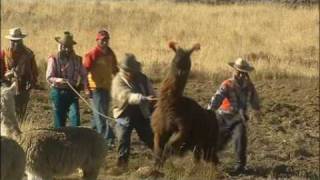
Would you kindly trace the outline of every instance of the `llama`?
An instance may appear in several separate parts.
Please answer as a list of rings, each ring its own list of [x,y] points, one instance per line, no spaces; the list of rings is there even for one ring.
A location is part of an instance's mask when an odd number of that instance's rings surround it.
[[[105,146],[103,138],[93,130],[81,127],[77,128],[69,127],[57,129],[42,128],[30,130],[26,132],[21,132],[14,114],[14,97],[16,85],[14,81],[10,87],[1,87],[1,106],[7,108],[3,108],[1,114],[1,131],[3,131],[10,137],[16,140],[23,149],[26,155],[26,169],[28,177],[28,180],[42,179],[43,180],[51,180],[55,177],[67,175],[73,172],[78,168],[81,168],[83,172],[83,180],[96,180],[98,175],[99,170],[104,160],[105,154]]]
[[[24,175],[26,161],[26,157],[25,153],[21,147],[17,142],[12,139],[8,138],[4,136],[1,136],[1,180],[22,180],[22,179]]]
[[[218,126],[215,114],[216,113],[205,110],[192,99],[183,96],[183,92],[186,85],[188,76],[191,68],[191,61],[190,57],[193,51],[200,49],[200,44],[196,44],[190,49],[183,49],[177,46],[177,44],[170,42],[169,47],[175,52],[175,56],[171,64],[170,70],[161,85],[159,99],[156,105],[156,108],[152,116],[152,121],[151,123],[154,134],[154,152],[156,156],[155,166],[158,168],[162,166],[169,153],[182,153],[188,150],[193,150],[194,158],[195,162],[198,162],[201,158],[206,161],[211,162],[214,164],[218,163],[218,158],[216,154],[218,133]]]

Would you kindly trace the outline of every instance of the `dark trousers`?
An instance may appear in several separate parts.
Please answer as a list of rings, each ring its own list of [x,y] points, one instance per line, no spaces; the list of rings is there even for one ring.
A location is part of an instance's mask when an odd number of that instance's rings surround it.
[[[237,164],[239,166],[245,167],[247,159],[246,155],[247,143],[247,136],[246,127],[242,120],[239,118],[231,118],[230,116],[222,114],[217,114],[218,122],[219,122],[220,134],[220,139],[219,143],[220,149],[223,149],[226,144],[231,140],[231,138],[234,140]]]
[[[26,90],[21,92],[15,96],[15,101],[16,113],[17,117],[20,122],[24,120],[25,119],[25,115],[26,113],[27,107],[30,97],[30,91],[28,90]]]
[[[118,166],[125,165],[127,165],[129,157],[130,152],[131,134],[133,129],[135,129],[141,141],[142,140],[151,150],[153,147],[153,133],[150,124],[150,119],[148,119],[144,118],[138,106],[129,106],[126,110],[121,117],[117,118],[117,122],[115,127],[117,139],[118,139]]]

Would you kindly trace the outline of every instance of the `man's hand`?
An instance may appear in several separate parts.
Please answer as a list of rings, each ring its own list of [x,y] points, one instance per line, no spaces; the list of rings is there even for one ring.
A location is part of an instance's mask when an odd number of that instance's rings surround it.
[[[63,78],[56,78],[55,83],[60,84],[68,83],[67,82],[67,80]]]
[[[148,101],[157,101],[159,99],[154,96],[147,96],[144,98]]]
[[[92,98],[92,91],[90,89],[86,89],[84,90],[86,95],[88,98]]]

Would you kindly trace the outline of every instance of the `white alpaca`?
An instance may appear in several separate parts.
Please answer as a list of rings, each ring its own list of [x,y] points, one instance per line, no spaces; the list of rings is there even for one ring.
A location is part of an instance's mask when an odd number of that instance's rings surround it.
[[[1,129],[6,132],[8,136],[14,138],[22,147],[26,154],[26,169],[28,177],[28,180],[51,180],[55,177],[64,176],[73,172],[78,168],[83,169],[83,180],[96,180],[98,175],[99,170],[104,160],[105,155],[104,142],[103,138],[93,130],[86,128],[75,128],[69,127],[57,129],[49,129],[44,128],[31,130],[26,132],[21,132],[14,114],[14,95],[16,86],[14,82],[10,87],[1,87],[1,106],[5,107],[1,113],[2,118]]]

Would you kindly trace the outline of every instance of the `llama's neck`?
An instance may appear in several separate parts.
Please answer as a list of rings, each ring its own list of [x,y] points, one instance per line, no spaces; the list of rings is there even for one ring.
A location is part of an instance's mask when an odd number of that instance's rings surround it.
[[[2,136],[6,136],[12,138],[16,140],[19,139],[22,133],[19,127],[16,116],[14,108],[7,108],[10,106],[2,106],[1,109],[1,134]]]
[[[167,78],[163,81],[162,86],[160,92],[160,96],[164,98],[164,97],[168,98],[175,99],[182,97],[187,82],[188,72],[185,73],[175,74],[170,73]]]

